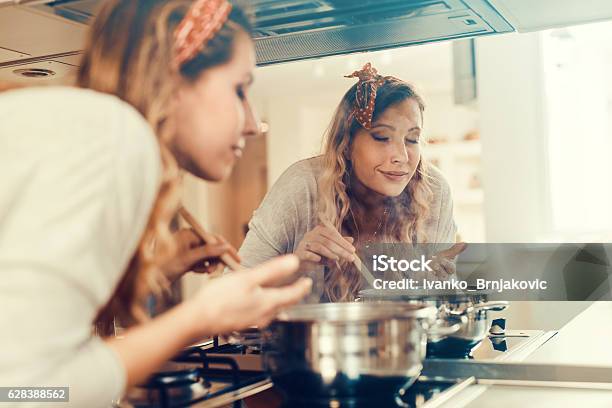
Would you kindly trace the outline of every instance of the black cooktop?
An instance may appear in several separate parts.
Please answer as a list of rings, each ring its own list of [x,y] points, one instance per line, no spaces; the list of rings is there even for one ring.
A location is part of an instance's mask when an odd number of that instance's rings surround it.
[[[161,373],[151,377],[149,383],[140,387],[145,401],[131,401],[133,407],[192,407],[211,408],[223,406],[244,407],[244,398],[269,389],[273,386],[261,369],[261,361],[256,351],[252,355],[247,346],[218,345],[216,342],[213,347],[195,347],[176,357],[173,362],[179,370],[173,373]],[[351,407],[366,407],[387,408],[408,407],[415,408],[423,406],[434,398],[450,396],[467,386],[465,381],[439,381],[421,376],[415,383],[394,395],[375,392],[366,398],[318,399],[296,400],[285,396],[284,400],[265,408],[284,407],[327,407],[332,408]],[[508,330],[503,335],[487,337],[467,355],[450,356],[454,359],[472,359],[480,361],[487,361],[508,359],[540,337],[545,332],[536,330]],[[439,356],[428,356],[428,358],[442,358]]]
[[[393,408],[404,407],[417,408],[422,406],[430,400],[453,387],[459,386],[461,382],[443,381],[435,381],[424,378],[419,378],[416,382],[406,389],[394,396],[384,395],[374,395],[370,398],[320,399],[322,400],[312,399],[298,400],[286,398],[281,408],[302,408],[309,407],[316,408],[320,407],[335,408]]]

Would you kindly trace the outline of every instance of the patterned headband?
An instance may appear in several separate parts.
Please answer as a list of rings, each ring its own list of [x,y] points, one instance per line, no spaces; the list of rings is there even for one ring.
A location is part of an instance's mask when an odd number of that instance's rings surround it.
[[[201,51],[207,42],[216,35],[228,18],[233,6],[226,0],[196,0],[190,7],[188,12],[178,26],[174,34],[175,47],[177,51],[174,62],[177,67],[193,58],[197,53]]]
[[[355,77],[359,78],[357,85],[355,104],[350,116],[355,118],[365,129],[371,129],[371,123],[375,106],[375,101],[378,87],[383,85],[387,80],[396,78],[389,76],[384,76],[379,75],[376,69],[371,66],[371,63],[366,63],[362,69],[344,77],[351,78]]]

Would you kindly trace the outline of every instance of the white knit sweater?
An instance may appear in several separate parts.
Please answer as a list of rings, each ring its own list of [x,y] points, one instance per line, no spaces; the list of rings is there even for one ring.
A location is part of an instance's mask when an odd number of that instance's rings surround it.
[[[92,321],[100,307],[107,302],[134,252],[145,226],[158,190],[161,166],[158,146],[152,131],[142,116],[129,105],[112,96],[74,88],[55,87],[23,89],[0,93],[0,386],[70,386],[70,405],[77,407],[107,406],[124,392],[126,374],[118,356],[99,339],[91,336]]]

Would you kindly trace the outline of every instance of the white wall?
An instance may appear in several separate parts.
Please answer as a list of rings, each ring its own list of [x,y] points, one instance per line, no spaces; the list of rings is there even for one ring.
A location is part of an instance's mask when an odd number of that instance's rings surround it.
[[[323,135],[332,117],[333,110],[341,97],[333,93],[295,96],[289,92],[288,94],[273,95],[260,99],[255,103],[259,114],[270,126],[267,141],[268,187],[270,187],[290,165],[302,159],[314,156],[320,153]]]
[[[609,183],[612,166],[609,157],[612,144],[612,81],[609,74],[612,63],[612,22],[534,33],[484,37],[476,41],[477,50],[478,96],[482,137],[486,233],[488,242],[609,242],[612,238],[612,188]]]
[[[612,150],[612,37],[612,23],[608,22],[548,31],[542,34],[547,118],[551,193],[551,236],[558,237],[565,241],[592,242],[610,242],[612,238],[612,188],[608,180],[612,172],[612,162],[609,158]]]
[[[549,224],[546,149],[545,129],[543,120],[540,45],[540,33],[512,34],[479,38],[476,42],[477,62],[478,100],[482,141],[482,163],[486,236],[488,242],[533,242],[539,240]]]

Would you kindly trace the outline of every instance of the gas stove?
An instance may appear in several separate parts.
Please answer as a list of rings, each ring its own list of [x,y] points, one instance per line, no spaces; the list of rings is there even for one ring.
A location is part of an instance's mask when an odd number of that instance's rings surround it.
[[[373,395],[371,399],[313,400],[294,400],[277,390],[263,370],[258,349],[243,345],[219,344],[219,339],[215,339],[187,349],[172,360],[159,372],[149,378],[147,383],[130,391],[127,396],[117,403],[116,407],[158,408],[197,407],[201,408],[228,407],[270,408],[301,407],[409,407],[413,408],[435,406],[460,392],[470,384],[470,380],[449,380],[420,376],[416,382],[396,395]],[[534,330],[507,330],[504,334],[491,335],[474,348],[469,355],[455,356],[454,359],[471,359],[479,361],[520,361],[557,333]]]

